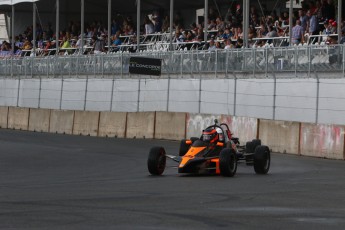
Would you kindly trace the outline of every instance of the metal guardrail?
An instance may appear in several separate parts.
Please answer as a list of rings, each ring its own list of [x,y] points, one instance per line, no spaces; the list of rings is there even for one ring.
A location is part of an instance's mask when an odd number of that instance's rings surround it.
[[[342,72],[340,76],[344,76],[345,46],[341,45],[325,46],[311,45],[309,46],[281,47],[266,47],[251,49],[236,49],[209,51],[205,50],[167,51],[145,51],[138,53],[119,52],[110,54],[90,55],[48,56],[44,57],[25,57],[5,58],[0,60],[0,76],[5,77],[23,77],[21,78],[66,76],[75,77],[86,75],[92,75],[96,77],[100,77],[115,76],[122,77],[129,74],[128,70],[129,58],[132,56],[141,56],[158,58],[162,59],[162,78],[171,74],[183,76],[187,74],[207,74],[217,76],[221,74],[230,74],[233,72],[238,72],[269,75],[270,73],[291,72],[297,77],[297,72],[307,72],[309,77],[313,72],[322,71]]]

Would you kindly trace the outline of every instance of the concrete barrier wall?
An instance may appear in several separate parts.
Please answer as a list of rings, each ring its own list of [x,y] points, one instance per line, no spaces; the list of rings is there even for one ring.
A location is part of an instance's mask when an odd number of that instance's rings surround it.
[[[250,141],[257,138],[258,124],[258,119],[254,118],[244,117],[238,117],[232,116],[222,115],[220,121],[221,123],[225,123],[228,124],[231,131],[233,135],[233,137],[238,137],[241,143],[241,144],[245,144],[248,141]]]
[[[34,109],[11,107],[0,107],[0,128],[6,128],[57,133],[98,136],[103,137],[150,138],[176,140],[193,137],[199,137],[203,129],[208,126],[214,124],[215,119],[228,124],[235,137],[239,137],[242,144],[258,137],[262,140],[263,144],[268,145],[274,152],[278,152],[334,159],[344,159],[345,126],[333,125],[327,125],[282,121],[260,120],[254,118],[240,117],[236,117],[225,115],[193,114],[160,112],[99,112],[52,110],[46,109]]]
[[[73,134],[76,135],[84,135],[97,136],[98,134],[99,124],[99,120],[100,112],[80,111],[75,111],[73,126]]]
[[[30,109],[29,121],[29,125],[28,130],[31,131],[45,132],[49,132],[50,116],[50,109]]]
[[[132,113],[128,113],[127,116],[127,122],[126,137],[129,138],[154,138],[155,112],[136,112]]]
[[[186,134],[186,113],[178,113],[160,112],[156,112],[155,133],[155,139],[179,140],[185,138]]]
[[[8,112],[9,108],[7,107],[0,107],[0,128],[8,128]]]
[[[127,113],[125,112],[101,112],[100,115],[99,128],[98,132],[98,136],[103,137],[113,137],[124,138],[126,133],[126,127]]]
[[[10,107],[9,106],[8,117],[8,128],[13,129],[24,130],[28,130],[29,116],[29,108]]]
[[[187,114],[186,125],[186,138],[195,137],[200,137],[203,129],[207,128],[206,127],[214,124],[214,120],[216,119],[220,120],[221,119],[221,115],[201,114]]]
[[[261,139],[263,144],[268,145],[272,150],[274,152],[297,154],[299,153],[299,147],[300,127],[300,123],[296,122],[280,121],[260,120],[259,129],[259,138]]]
[[[50,124],[50,128],[49,132],[53,133],[68,134],[72,134],[73,129],[74,115],[74,111],[62,110],[51,110]]]
[[[344,136],[345,128],[344,126],[328,125],[318,125],[314,124],[302,123],[301,126],[301,137],[300,142],[301,148],[301,152],[303,155],[317,157],[322,157],[332,159],[344,159]]]

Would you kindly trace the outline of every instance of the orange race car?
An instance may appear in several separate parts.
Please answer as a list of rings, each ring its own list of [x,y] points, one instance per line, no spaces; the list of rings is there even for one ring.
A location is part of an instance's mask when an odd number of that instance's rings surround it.
[[[185,139],[181,140],[179,151],[179,156],[167,155],[163,147],[154,147],[150,150],[147,163],[149,172],[153,175],[160,175],[164,172],[166,165],[166,157],[178,163],[178,173],[189,173],[196,174],[203,173],[220,174],[223,176],[231,177],[236,174],[238,162],[244,162],[248,165],[254,165],[254,171],[258,174],[267,174],[270,167],[270,151],[268,147],[264,145],[261,145],[261,140],[255,139],[246,143],[246,145],[240,145],[239,139],[232,137],[232,134],[227,124],[223,123],[218,125],[218,121],[215,119],[215,124],[204,129],[200,138],[193,137],[188,140]]]

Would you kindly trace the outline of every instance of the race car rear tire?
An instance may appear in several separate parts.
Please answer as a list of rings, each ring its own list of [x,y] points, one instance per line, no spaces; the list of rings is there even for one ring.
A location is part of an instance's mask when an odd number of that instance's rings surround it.
[[[186,140],[188,139],[182,139],[180,143],[179,154],[179,156],[184,156],[188,151],[190,147],[190,145],[186,144]]]
[[[261,140],[259,139],[253,139],[253,140],[246,143],[245,150],[246,153],[250,153],[250,155],[246,155],[245,159],[246,161],[246,165],[251,166],[253,165],[253,155],[257,146],[261,145]]]
[[[164,148],[162,147],[154,147],[150,149],[150,150],[147,163],[148,169],[151,175],[160,175],[164,172],[166,164],[166,153]]]
[[[246,153],[254,153],[257,146],[261,145],[261,140],[259,139],[253,139],[253,140],[246,143],[246,150],[245,148]]]
[[[253,158],[254,160],[254,169],[257,174],[267,174],[269,170],[270,166],[270,151],[268,147],[263,145],[261,145],[256,147]]]
[[[236,173],[237,169],[237,161],[236,154],[234,150],[229,148],[224,148],[220,153],[219,158],[219,162],[220,174],[223,176],[229,177],[233,177]]]

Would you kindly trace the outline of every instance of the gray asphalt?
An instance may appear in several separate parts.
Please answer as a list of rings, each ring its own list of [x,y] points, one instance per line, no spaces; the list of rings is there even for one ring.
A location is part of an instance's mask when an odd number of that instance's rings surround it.
[[[334,229],[345,229],[345,162],[341,161],[311,158],[281,154],[272,154],[272,165],[268,175],[256,175],[252,167],[240,165],[235,177],[229,178],[218,176],[179,176],[173,162],[168,162],[168,167],[162,176],[149,176],[146,164],[148,152],[151,146],[160,145],[165,147],[168,153],[173,154],[178,151],[178,142],[173,141],[110,139],[25,132],[24,131],[0,130],[0,229],[186,229]]]

